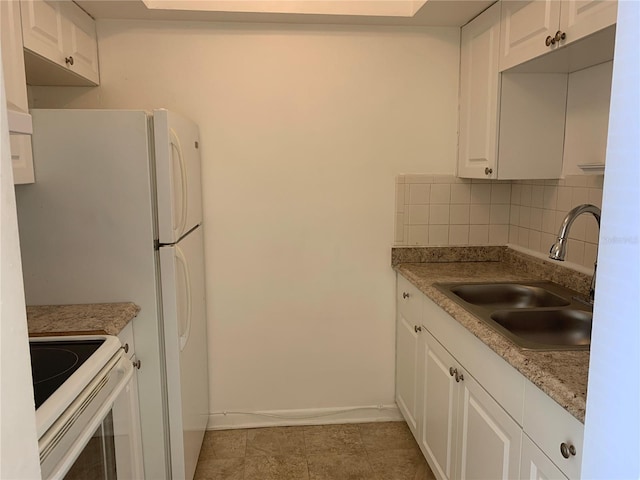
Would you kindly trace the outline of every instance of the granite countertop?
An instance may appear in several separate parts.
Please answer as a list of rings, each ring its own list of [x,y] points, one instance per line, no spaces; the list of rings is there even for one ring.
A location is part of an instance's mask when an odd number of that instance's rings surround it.
[[[442,250],[441,254],[410,254],[409,249],[393,249],[403,251],[392,254],[394,268],[428,297],[532,382],[580,421],[584,423],[589,359],[589,351],[535,351],[522,349],[497,332],[435,288],[432,284],[443,282],[515,281],[550,280],[583,293],[589,282],[588,276],[503,247],[502,250],[482,251],[480,255],[469,255],[469,250],[462,250],[465,254],[457,257],[465,261],[455,261],[456,255],[451,253],[451,249]],[[407,259],[415,261],[410,263],[401,263]]]
[[[122,330],[140,311],[140,307],[132,303],[105,303],[103,304],[51,305],[43,306],[27,306],[27,315],[28,331],[30,336],[63,335],[76,335],[99,334],[118,335]]]

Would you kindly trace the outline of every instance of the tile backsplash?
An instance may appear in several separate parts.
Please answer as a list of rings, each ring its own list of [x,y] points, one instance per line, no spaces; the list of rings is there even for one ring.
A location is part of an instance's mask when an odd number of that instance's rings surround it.
[[[499,245],[512,244],[545,254],[553,242],[564,217],[571,208],[582,203],[590,203],[601,207],[603,175],[589,176],[577,175],[558,180],[524,180],[510,181],[463,179],[453,176],[408,174],[396,176],[395,246]],[[594,218],[590,215],[582,215],[572,225],[566,260],[587,267],[592,267],[597,254],[598,228]]]

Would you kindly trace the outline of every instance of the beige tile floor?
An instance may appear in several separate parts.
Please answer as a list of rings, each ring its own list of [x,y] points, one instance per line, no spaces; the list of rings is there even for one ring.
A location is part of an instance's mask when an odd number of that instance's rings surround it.
[[[435,479],[406,424],[402,422],[286,427],[275,427],[254,429],[209,431],[205,435],[195,475],[195,480],[426,480]]]

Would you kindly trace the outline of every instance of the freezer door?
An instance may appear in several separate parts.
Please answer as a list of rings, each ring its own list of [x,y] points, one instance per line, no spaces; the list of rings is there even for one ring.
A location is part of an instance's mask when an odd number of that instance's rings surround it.
[[[202,227],[198,227],[176,244],[160,248],[164,329],[166,352],[167,385],[172,469],[172,478],[193,478],[208,419],[208,367],[205,289]]]
[[[153,111],[154,138],[156,165],[159,241],[163,244],[175,243],[195,226],[202,222],[201,163],[199,145],[199,130],[196,124],[177,114],[163,109]]]

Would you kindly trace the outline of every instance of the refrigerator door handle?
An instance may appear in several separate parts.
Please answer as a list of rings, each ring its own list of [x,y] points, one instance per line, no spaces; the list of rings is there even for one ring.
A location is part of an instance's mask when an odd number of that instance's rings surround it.
[[[179,246],[176,246],[176,258],[179,269],[184,279],[186,307],[185,317],[180,316],[178,319],[179,325],[179,339],[180,351],[182,351],[189,340],[192,320],[192,291],[190,279],[191,277],[186,259],[182,251]]]
[[[176,234],[175,238],[178,239],[183,235],[186,227],[188,206],[187,203],[188,196],[187,191],[187,174],[186,167],[179,138],[174,130],[170,128],[170,141],[172,153],[174,150],[177,155],[172,155],[172,159],[179,169],[179,178],[181,189],[179,197],[180,204],[176,214],[180,214],[179,219],[174,219],[174,231]],[[173,181],[178,181],[175,177]],[[174,201],[179,199],[177,197]]]

